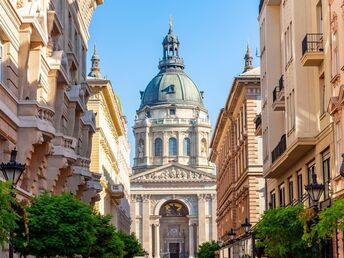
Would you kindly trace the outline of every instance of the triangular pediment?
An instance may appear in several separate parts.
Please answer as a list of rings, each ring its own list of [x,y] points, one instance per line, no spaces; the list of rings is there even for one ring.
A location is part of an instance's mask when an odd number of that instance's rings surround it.
[[[165,183],[174,182],[207,182],[216,183],[216,177],[210,174],[190,167],[173,162],[173,163],[155,168],[133,176],[130,178],[131,183],[146,183],[167,182]]]

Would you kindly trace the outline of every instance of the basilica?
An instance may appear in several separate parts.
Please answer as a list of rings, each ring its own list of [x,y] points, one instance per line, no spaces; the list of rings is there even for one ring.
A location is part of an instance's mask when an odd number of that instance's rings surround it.
[[[180,43],[172,28],[172,22],[170,22],[169,30],[163,41],[163,56],[159,63],[159,72],[149,83],[145,90],[141,92],[141,101],[133,128],[135,140],[135,156],[132,176],[130,180],[131,186],[131,231],[135,233],[150,257],[161,258],[192,258],[196,256],[198,246],[204,242],[217,239],[216,216],[216,178],[213,168],[208,160],[211,127],[207,110],[203,103],[203,94],[191,79],[184,71],[184,62],[179,53]]]

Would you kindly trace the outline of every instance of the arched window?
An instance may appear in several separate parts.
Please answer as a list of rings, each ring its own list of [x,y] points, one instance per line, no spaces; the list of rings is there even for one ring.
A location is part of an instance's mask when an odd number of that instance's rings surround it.
[[[177,139],[173,137],[172,136],[169,140],[169,155],[172,156],[176,156],[177,154]]]
[[[191,148],[190,144],[190,140],[189,138],[185,138],[184,141],[184,149],[183,147],[184,156],[189,156],[191,155],[191,151],[190,148]]]
[[[154,144],[154,152],[155,156],[162,156],[162,142],[161,138],[156,138]]]

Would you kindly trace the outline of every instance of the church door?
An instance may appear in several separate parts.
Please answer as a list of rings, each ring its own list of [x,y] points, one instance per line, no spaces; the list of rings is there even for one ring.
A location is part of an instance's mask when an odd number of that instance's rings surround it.
[[[170,258],[179,258],[180,248],[180,244],[178,243],[169,243],[169,246]]]

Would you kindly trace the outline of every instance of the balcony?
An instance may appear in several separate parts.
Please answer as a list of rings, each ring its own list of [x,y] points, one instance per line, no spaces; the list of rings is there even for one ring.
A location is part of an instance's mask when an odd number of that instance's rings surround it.
[[[255,126],[255,134],[256,136],[261,135],[262,135],[262,121],[261,114],[260,114],[256,115],[256,116],[254,120]]]
[[[121,184],[115,184],[109,183],[108,188],[109,186],[110,193],[112,197],[116,199],[120,199],[124,197],[125,193],[124,192],[124,185],[120,183]]]
[[[305,35],[305,37],[302,42],[302,55],[301,62],[303,66],[317,66],[321,65],[324,59],[323,37],[323,33],[310,33]]]
[[[271,153],[271,162],[273,163],[285,152],[286,148],[286,134],[282,135],[282,136],[280,141]]]
[[[279,80],[278,86],[275,87],[273,91],[273,102],[272,107],[274,111],[284,111],[285,109],[285,101],[284,84],[284,80],[283,75],[282,75]]]
[[[260,13],[264,4],[265,1],[266,3],[266,5],[279,5],[281,4],[281,0],[260,0],[259,9],[259,13]]]

